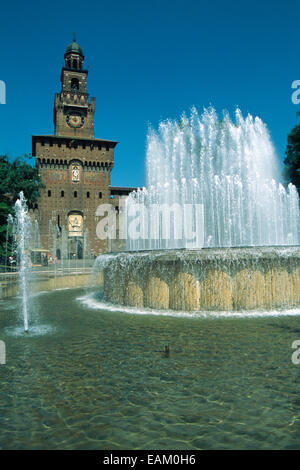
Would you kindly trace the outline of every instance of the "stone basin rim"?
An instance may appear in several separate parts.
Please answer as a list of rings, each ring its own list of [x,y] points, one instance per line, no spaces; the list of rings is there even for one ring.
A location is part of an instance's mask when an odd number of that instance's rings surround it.
[[[149,250],[131,251],[114,252],[103,254],[98,256],[97,260],[106,259],[108,262],[110,258],[114,259],[119,257],[144,258],[162,260],[171,260],[176,259],[193,260],[209,258],[210,259],[221,257],[223,259],[229,258],[230,259],[247,257],[248,259],[251,258],[263,257],[267,258],[274,257],[291,257],[300,258],[300,245],[274,245],[270,246],[250,246],[240,247],[208,248],[192,249],[188,248],[172,249]]]

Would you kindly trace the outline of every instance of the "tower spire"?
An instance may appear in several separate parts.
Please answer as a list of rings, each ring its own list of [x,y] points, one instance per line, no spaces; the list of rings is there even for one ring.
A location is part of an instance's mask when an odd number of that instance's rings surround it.
[[[89,99],[89,95],[87,89],[87,78],[88,72],[83,68],[84,60],[83,51],[76,41],[76,35],[74,31],[74,42],[68,45],[64,54],[65,66],[62,68],[61,77],[62,88],[60,93],[55,95],[54,113],[55,135],[73,137],[94,138],[93,120],[95,105],[95,98]]]

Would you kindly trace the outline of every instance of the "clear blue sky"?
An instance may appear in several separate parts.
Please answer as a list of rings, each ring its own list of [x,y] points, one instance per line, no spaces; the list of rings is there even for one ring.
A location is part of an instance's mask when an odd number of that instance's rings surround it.
[[[244,114],[248,112],[261,117],[268,126],[280,159],[284,158],[287,134],[297,122],[296,113],[300,108],[291,102],[291,82],[300,78],[300,2],[288,0],[280,2],[262,0],[258,1],[173,0],[109,1],[18,1],[1,3],[1,29],[0,80],[5,80],[7,87],[7,105],[0,105],[0,154],[8,153],[12,157],[31,151],[31,134],[53,134],[53,107],[54,93],[60,91],[60,74],[65,48],[72,40],[72,32],[76,30],[78,43],[82,46],[89,72],[88,86],[91,96],[96,96],[95,137],[119,141],[115,154],[115,167],[112,173],[112,185],[143,185],[146,135],[149,122],[156,128],[161,119],[178,117],[193,105],[200,109],[211,104],[220,112],[226,108],[232,114],[237,104]]]

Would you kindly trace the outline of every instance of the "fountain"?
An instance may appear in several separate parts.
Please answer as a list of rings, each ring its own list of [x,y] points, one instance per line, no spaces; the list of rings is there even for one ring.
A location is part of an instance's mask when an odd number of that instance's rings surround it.
[[[34,220],[34,224],[32,224],[32,232],[33,248],[36,249],[40,249],[41,247],[41,241],[40,234],[39,225],[37,220]]]
[[[13,225],[14,221],[12,216],[13,215],[9,214],[7,220],[6,236],[5,247],[5,272],[7,272],[8,253],[8,247],[9,239],[12,234],[13,230]]]
[[[28,210],[23,192],[21,191],[18,199],[15,204],[16,241],[17,249],[17,255],[19,262],[19,283],[20,287],[22,308],[21,309],[23,317],[24,326],[24,330],[27,334],[29,327],[28,318],[28,278],[30,270],[30,261],[28,256],[29,242],[31,238],[31,231],[32,227],[30,218],[28,214]]]
[[[61,267],[62,275],[64,275],[65,264],[64,264],[68,257],[68,237],[67,232],[64,226],[62,228],[60,240],[61,244],[60,243],[61,257]]]
[[[90,259],[90,247],[89,236],[89,232],[87,228],[86,228],[84,232],[83,249],[83,272],[85,272],[86,264],[86,259]]]
[[[167,121],[160,124],[159,133],[152,131],[148,134],[147,163],[147,188],[130,194],[127,201],[127,216],[130,220],[131,207],[142,206],[146,208],[149,232],[146,237],[137,239],[127,238],[127,248],[131,251],[148,249],[193,248],[201,248],[196,240],[189,241],[183,232],[177,239],[173,237],[165,239],[162,237],[165,220],[148,208],[178,205],[180,209],[187,205],[202,204],[204,209],[204,232],[203,243],[204,247],[213,247],[291,245],[299,244],[299,201],[296,188],[290,184],[287,191],[279,181],[278,161],[267,129],[262,121],[249,115],[244,119],[239,108],[236,112],[236,123],[232,122],[227,113],[220,122],[214,109],[205,110],[200,117],[194,107],[189,118],[183,116],[180,122]],[[194,220],[187,220],[186,226],[193,226]],[[159,235],[153,238],[152,233]]]
[[[287,308],[300,305],[300,263],[299,200],[296,188],[290,183],[286,189],[280,182],[277,158],[266,126],[260,119],[249,116],[243,118],[241,111],[237,109],[234,123],[226,112],[220,121],[214,109],[205,110],[201,116],[194,107],[189,118],[184,115],[179,122],[168,121],[160,123],[159,132],[150,131],[148,136],[147,157],[147,187],[130,194],[126,206],[127,234],[127,252],[100,256],[96,262],[104,277],[104,295],[107,300],[124,305],[177,310],[225,310]]]

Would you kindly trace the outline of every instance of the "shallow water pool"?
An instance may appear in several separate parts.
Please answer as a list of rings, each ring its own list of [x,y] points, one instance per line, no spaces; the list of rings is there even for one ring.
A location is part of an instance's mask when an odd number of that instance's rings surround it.
[[[29,322],[31,329],[29,335],[24,334],[18,312],[18,299],[0,302],[0,339],[6,342],[7,363],[0,366],[0,449],[300,449],[300,366],[292,363],[292,342],[300,338],[300,311],[253,315],[248,318],[244,315],[160,315],[156,312],[132,310],[107,306],[92,294],[81,290],[64,290],[36,296],[33,300]],[[167,343],[171,349],[168,357],[162,352]]]

